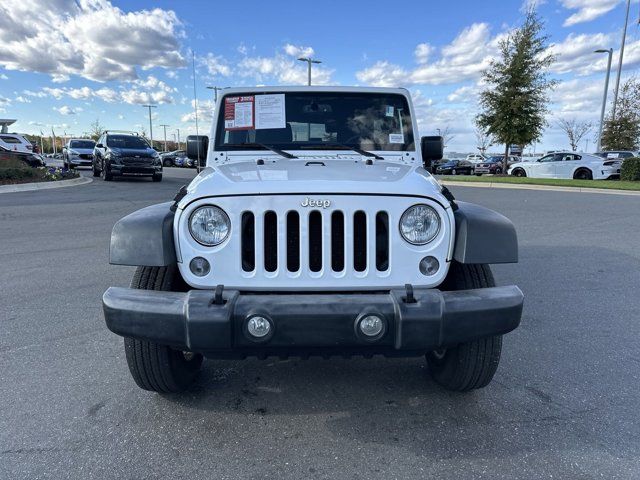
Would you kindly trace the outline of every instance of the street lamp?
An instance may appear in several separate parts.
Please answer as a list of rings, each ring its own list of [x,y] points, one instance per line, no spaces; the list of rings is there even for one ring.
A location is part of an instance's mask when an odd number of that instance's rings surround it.
[[[603,128],[606,106],[611,67],[613,52],[613,48],[607,49],[599,49],[593,52],[596,53],[608,53],[608,63],[607,67],[605,83],[603,99],[601,111],[600,120],[599,130],[597,142],[597,152],[601,152],[601,140]],[[615,99],[614,101],[614,112],[615,110]]]
[[[152,125],[152,121],[151,108],[157,108],[157,106],[155,105],[144,105],[142,106],[148,108],[149,116],[150,136],[150,140],[151,146],[153,149],[153,138]]]
[[[311,68],[312,64],[318,64],[322,63],[321,61],[312,59],[311,57],[301,57],[297,59],[300,61],[307,62],[308,66],[308,85],[311,86]]]
[[[164,150],[166,153],[167,149],[167,144],[166,131],[166,127],[170,126],[166,124],[162,124],[159,126],[163,127],[164,131]]]
[[[214,100],[217,104],[218,95],[218,91],[228,87],[222,87],[212,86],[208,86],[205,88],[212,90],[214,90]]]
[[[612,119],[615,119],[620,80],[621,76],[622,67],[626,36],[627,30],[628,20],[630,8],[630,4],[631,0],[627,0],[626,13],[624,26],[622,36],[621,46],[618,65],[617,74],[616,85],[614,91],[614,99],[612,113]]]
[[[177,129],[176,128],[177,134],[178,149],[179,151],[181,147],[180,140],[180,131],[181,130]]]

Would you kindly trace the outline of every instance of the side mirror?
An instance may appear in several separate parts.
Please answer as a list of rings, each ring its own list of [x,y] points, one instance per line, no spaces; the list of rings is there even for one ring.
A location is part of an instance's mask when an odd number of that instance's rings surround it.
[[[443,157],[443,140],[441,136],[425,136],[421,138],[421,148],[423,164],[424,168],[432,174],[432,162],[435,160],[441,160]]]
[[[187,157],[192,160],[196,160],[198,168],[204,167],[206,163],[208,144],[209,141],[208,136],[202,135],[189,135],[186,140],[186,147]]]
[[[97,148],[104,148],[103,144],[99,143],[94,146]]]

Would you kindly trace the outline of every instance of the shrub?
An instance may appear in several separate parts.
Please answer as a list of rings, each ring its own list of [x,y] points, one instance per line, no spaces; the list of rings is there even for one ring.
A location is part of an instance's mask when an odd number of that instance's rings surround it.
[[[21,167],[11,167],[7,168],[0,168],[0,180],[17,180],[36,177],[38,173],[36,170],[29,167],[25,168]]]
[[[621,180],[632,181],[640,181],[640,158],[628,158],[623,161],[621,168]]]

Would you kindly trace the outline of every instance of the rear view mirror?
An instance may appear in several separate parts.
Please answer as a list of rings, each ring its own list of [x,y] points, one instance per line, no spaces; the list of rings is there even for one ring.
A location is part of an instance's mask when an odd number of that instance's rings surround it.
[[[441,160],[443,157],[443,140],[441,136],[425,136],[421,138],[421,146],[423,165],[426,170],[432,173],[432,162],[436,160]]]
[[[206,162],[208,146],[208,136],[202,135],[191,135],[187,137],[186,145],[187,144],[186,152],[189,159],[197,161],[196,165],[200,168],[205,166]]]

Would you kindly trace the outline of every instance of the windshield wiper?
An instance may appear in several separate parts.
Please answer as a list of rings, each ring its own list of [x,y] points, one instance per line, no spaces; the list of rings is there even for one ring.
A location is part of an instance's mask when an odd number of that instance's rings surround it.
[[[254,143],[248,142],[250,143],[230,144],[226,144],[226,146],[238,147],[247,146],[258,146],[271,151],[280,155],[285,158],[290,159],[295,159],[299,158],[295,156],[280,149],[267,144],[258,143]]]
[[[314,148],[333,147],[339,147],[343,149],[351,150],[364,156],[374,158],[378,160],[384,160],[384,158],[372,152],[367,151],[358,147],[352,146],[336,143],[330,143],[326,144],[318,145],[313,145]]]

